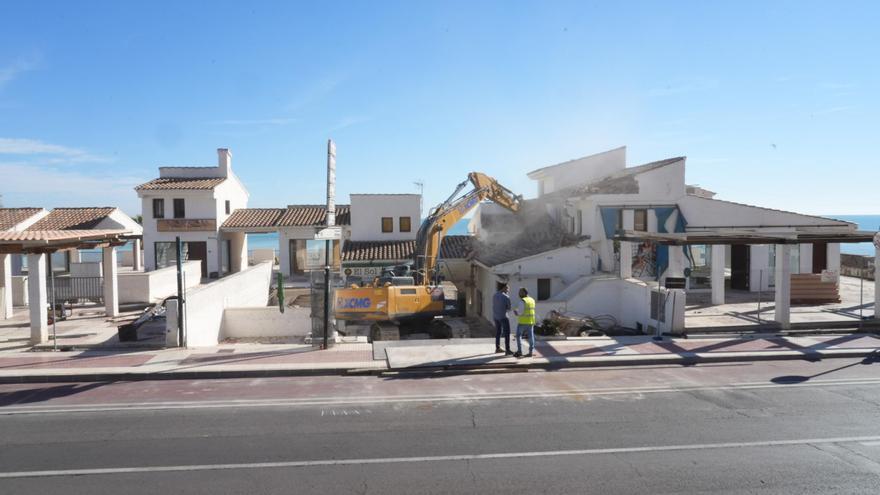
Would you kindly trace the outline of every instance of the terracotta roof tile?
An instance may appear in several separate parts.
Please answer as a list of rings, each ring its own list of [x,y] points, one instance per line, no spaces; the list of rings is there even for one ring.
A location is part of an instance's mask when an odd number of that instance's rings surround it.
[[[32,230],[29,229],[16,232],[12,231],[0,232],[0,242],[40,242],[63,241],[92,240],[96,239],[111,238],[126,232],[123,230],[82,230],[78,229],[72,230]]]
[[[0,208],[0,231],[4,230],[8,230],[13,228],[20,223],[41,212],[43,208]]]
[[[269,228],[303,226],[323,226],[326,221],[326,205],[291,205],[286,208],[247,208],[235,210],[229,218],[223,222],[222,228]],[[336,205],[336,225],[350,225],[350,210],[349,205]]]
[[[278,221],[286,210],[282,208],[244,208],[235,210],[222,224],[222,228],[275,227]]]
[[[183,178],[168,177],[164,178],[161,177],[135,187],[136,191],[149,190],[211,190],[227,179],[223,177]]]
[[[326,206],[322,205],[290,205],[280,219],[277,226],[317,226],[324,225],[326,221]],[[350,225],[350,205],[336,205],[336,225]]]
[[[116,208],[112,207],[88,207],[84,208],[57,208],[53,210],[47,215],[26,230],[31,231],[70,230],[84,230],[93,229],[103,220],[113,212]]]
[[[349,241],[344,244],[342,255],[342,261],[393,261],[408,260],[412,258],[415,247],[415,240],[402,240],[398,241]],[[441,259],[464,259],[469,254],[472,240],[471,236],[463,235],[452,235],[444,237],[441,248]]]

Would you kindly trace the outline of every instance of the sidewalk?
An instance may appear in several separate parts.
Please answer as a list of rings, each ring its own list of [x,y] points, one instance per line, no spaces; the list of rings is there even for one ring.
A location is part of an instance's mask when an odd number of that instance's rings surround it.
[[[415,371],[529,368],[557,369],[569,367],[624,366],[655,364],[693,364],[707,362],[797,359],[818,359],[838,357],[865,357],[880,354],[880,337],[870,334],[848,334],[801,337],[758,336],[745,338],[668,339],[656,342],[649,337],[585,338],[539,342],[534,357],[519,359],[494,353],[494,339],[463,339],[420,341],[383,342],[376,345],[361,343],[344,343],[323,352],[306,345],[226,344],[208,348],[137,351],[132,352],[93,350],[70,352],[44,352],[14,351],[0,352],[0,383],[63,381],[94,381],[229,378],[358,373],[392,371]]]

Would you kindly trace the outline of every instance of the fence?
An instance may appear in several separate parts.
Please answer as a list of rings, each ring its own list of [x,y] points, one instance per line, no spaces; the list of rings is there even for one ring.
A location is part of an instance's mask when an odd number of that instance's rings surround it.
[[[54,278],[54,292],[56,301],[71,301],[83,299],[87,299],[97,302],[103,298],[103,277],[82,277],[58,276]],[[51,292],[47,294],[51,299],[52,281],[47,278],[47,290]]]
[[[311,315],[312,342],[314,346],[322,346],[325,332],[324,321],[324,270],[310,272],[311,306],[310,317]],[[328,338],[328,346],[333,344],[333,334],[336,330],[333,315],[335,295],[335,289],[343,285],[342,277],[340,272],[330,272],[330,284],[329,297],[330,305],[328,306],[330,327],[327,334]]]

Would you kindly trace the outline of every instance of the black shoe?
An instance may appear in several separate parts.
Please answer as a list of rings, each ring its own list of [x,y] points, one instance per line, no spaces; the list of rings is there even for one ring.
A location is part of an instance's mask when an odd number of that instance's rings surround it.
[[[513,354],[515,356],[513,357],[520,358],[524,356],[519,352],[517,352]]]
[[[506,351],[505,352],[505,356],[512,356],[514,353],[508,350]]]
[[[504,352],[500,347],[496,347],[494,352],[496,353],[500,353]]]
[[[533,357],[533,353],[531,352],[527,353],[529,354],[524,355],[524,357],[528,357],[529,358]]]

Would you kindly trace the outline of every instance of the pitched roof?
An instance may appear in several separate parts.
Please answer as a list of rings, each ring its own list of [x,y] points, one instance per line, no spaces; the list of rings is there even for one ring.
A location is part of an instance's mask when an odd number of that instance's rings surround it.
[[[13,228],[20,223],[41,212],[43,208],[37,208],[25,207],[23,208],[0,208],[0,231],[12,229]]]
[[[303,226],[323,226],[326,222],[326,205],[291,205],[286,208],[249,208],[237,209],[224,222],[221,227],[229,229],[256,228],[269,228]],[[336,205],[336,225],[350,225],[350,205]]]
[[[326,224],[326,205],[290,205],[282,216],[278,223],[279,226],[317,226]],[[350,205],[336,205],[336,225],[350,225]]]
[[[116,209],[115,207],[86,207],[82,208],[57,208],[25,230],[32,231],[73,230],[84,230],[93,229]]]
[[[667,166],[685,159],[685,157],[674,157],[647,163],[633,167],[626,168],[616,173],[591,182],[562,189],[543,195],[547,198],[556,197],[567,197],[581,195],[606,194],[638,194],[639,190],[638,183],[634,176]]]
[[[626,146],[620,146],[620,147],[593,154],[559,163],[552,165],[542,167],[529,172],[527,174],[531,179],[533,175],[540,174],[549,170],[571,164],[578,161],[603,155],[619,151],[626,148]]]
[[[348,241],[343,245],[342,260],[350,262],[355,261],[396,261],[412,259],[415,248],[416,240],[401,240],[397,241]],[[441,246],[440,259],[465,259],[469,254],[473,238],[467,235],[450,235],[443,238]]]
[[[40,230],[28,230],[18,232],[12,231],[0,232],[0,242],[11,243],[23,242],[28,243],[47,243],[55,241],[71,241],[90,240],[112,238],[126,232],[124,230],[116,229],[78,229],[60,230],[56,229]]]
[[[228,228],[240,228],[273,227],[277,226],[277,222],[286,210],[281,208],[244,208],[235,210],[223,223],[221,227]]]
[[[165,177],[160,177],[135,187],[135,191],[152,190],[211,190],[227,179],[223,177],[203,177],[187,178]]]

